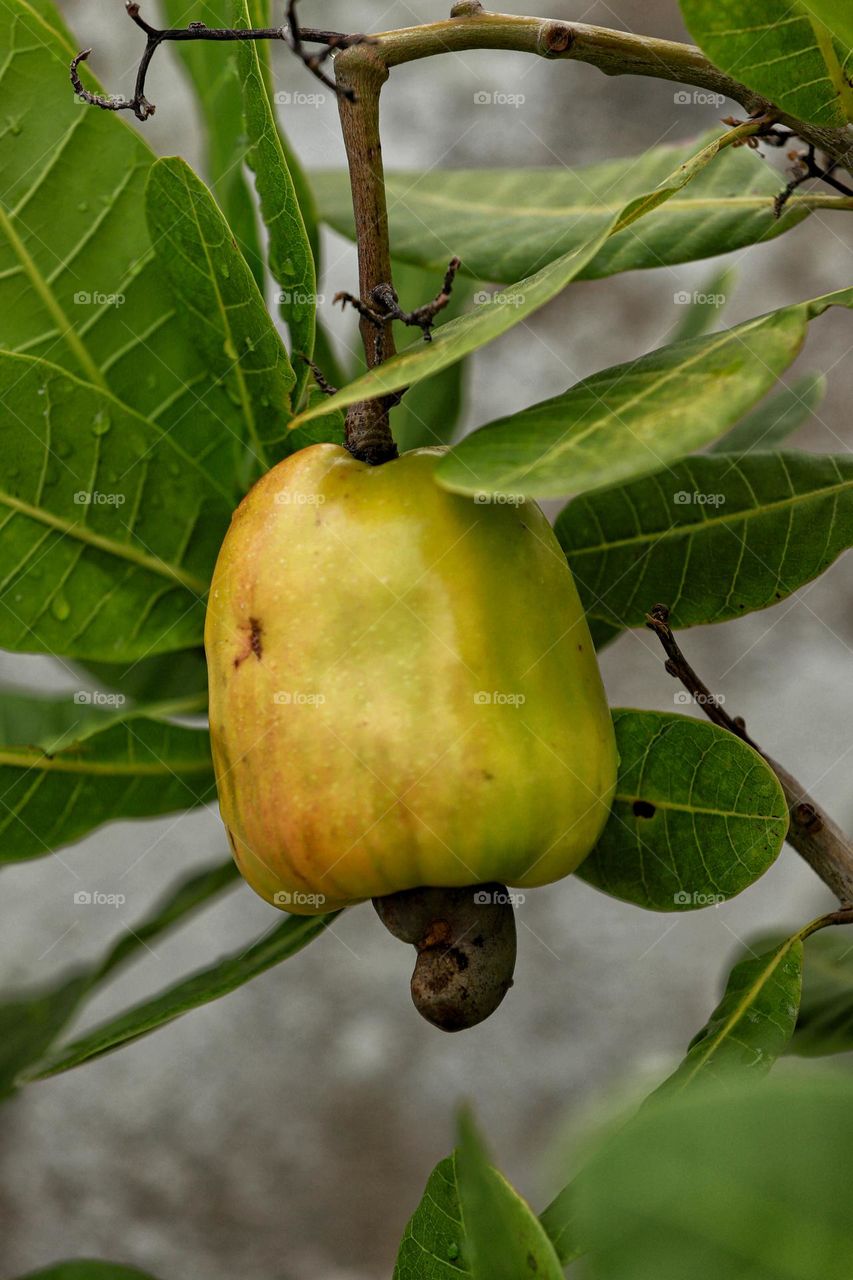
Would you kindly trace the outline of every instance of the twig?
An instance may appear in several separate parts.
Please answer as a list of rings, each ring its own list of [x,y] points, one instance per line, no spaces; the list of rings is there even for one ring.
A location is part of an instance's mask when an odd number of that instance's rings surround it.
[[[388,315],[408,326],[421,328],[425,341],[432,341],[431,331],[434,326],[436,315],[447,306],[450,301],[455,277],[461,265],[461,260],[455,256],[449,263],[441,289],[434,299],[410,312],[405,312],[400,308],[398,295],[391,284],[380,284],[373,289],[371,297],[375,304],[381,308],[384,315]]]
[[[669,623],[669,608],[658,603],[648,612],[646,625],[657,635],[667,656],[665,670],[682,683],[708,718],[750,745],[766,760],[779,779],[788,805],[790,822],[787,839],[835,894],[844,905],[853,904],[853,843],[807,793],[798,781],[773,759],[748,735],[743,718],[730,716],[687,661],[678,644]]]
[[[392,284],[385,282],[376,285],[371,291],[371,303],[366,303],[361,299],[345,291],[336,292],[332,303],[340,303],[344,306],[349,305],[381,333],[389,318],[403,323],[408,326],[421,328],[425,341],[432,341],[431,331],[434,326],[436,315],[447,306],[450,300],[455,277],[461,265],[461,260],[455,256],[449,264],[441,290],[434,299],[410,312],[403,311],[399,304],[399,298]],[[381,363],[385,356],[381,353],[376,362]]]
[[[779,219],[792,194],[804,183],[812,179],[821,180],[844,196],[853,196],[853,189],[834,177],[834,172],[837,166],[834,162],[822,166],[817,162],[815,145],[809,142],[806,152],[789,152],[789,159],[794,160],[793,176],[784,189],[774,199],[774,216]]]
[[[309,367],[313,375],[318,388],[325,396],[332,396],[336,394],[338,389],[330,384],[322,370],[312,359],[300,353],[300,357]]]
[[[158,29],[146,22],[140,15],[140,5],[134,0],[127,0],[126,9],[129,17],[146,34],[146,45],[138,69],[133,98],[95,94],[84,87],[79,76],[79,65],[89,59],[92,48],[80,51],[71,62],[70,77],[76,94],[89,104],[110,111],[130,110],[143,123],[155,113],[156,106],[147,99],[145,92],[147,71],[158,48],[164,42],[211,41],[221,42],[275,40],[284,42],[314,75],[335,93],[339,92],[335,82],[322,70],[322,64],[336,51],[372,41],[370,36],[301,28],[296,17],[296,0],[288,0],[288,25],[274,28],[210,28],[200,22],[192,22],[185,28]],[[307,52],[302,45],[306,41],[324,44],[326,48],[320,54]]]

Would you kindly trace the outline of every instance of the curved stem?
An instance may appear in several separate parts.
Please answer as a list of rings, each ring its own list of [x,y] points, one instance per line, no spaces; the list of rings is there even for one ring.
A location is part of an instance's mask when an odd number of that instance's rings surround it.
[[[482,48],[521,51],[548,58],[580,61],[593,65],[609,75],[633,74],[688,84],[714,92],[738,102],[751,115],[772,113],[783,125],[830,157],[834,164],[853,169],[853,131],[846,129],[827,129],[804,122],[775,107],[769,101],[716,68],[696,46],[587,24],[534,17],[477,12],[434,23],[374,35],[375,48],[388,68],[437,54]]]

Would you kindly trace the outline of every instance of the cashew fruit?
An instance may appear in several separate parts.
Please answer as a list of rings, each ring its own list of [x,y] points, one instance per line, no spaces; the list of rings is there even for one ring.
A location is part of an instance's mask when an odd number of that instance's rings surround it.
[[[292,913],[314,914],[419,886],[463,886],[495,881],[522,888],[550,883],[571,873],[594,846],[608,815],[616,774],[615,738],[590,636],[569,568],[545,516],[533,502],[481,501],[445,491],[433,479],[442,450],[420,448],[379,466],[368,466],[334,444],[318,444],[291,455],[261,478],[236,511],[215,567],[206,624],[211,733],[221,812],[240,872],[260,896]]]

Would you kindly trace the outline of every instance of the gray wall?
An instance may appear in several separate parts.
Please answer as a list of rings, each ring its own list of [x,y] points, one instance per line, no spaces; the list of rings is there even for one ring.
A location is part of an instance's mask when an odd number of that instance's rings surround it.
[[[519,913],[520,953],[516,984],[497,1017],[467,1034],[445,1037],[418,1020],[408,1000],[409,955],[364,908],[347,914],[322,941],[251,985],[123,1052],[25,1092],[2,1112],[2,1273],[10,1277],[59,1257],[93,1255],[133,1262],[168,1280],[381,1280],[390,1276],[395,1246],[433,1163],[451,1147],[454,1111],[462,1097],[473,1100],[504,1169],[540,1205],[569,1170],[571,1141],[586,1107],[640,1075],[655,1081],[710,1012],[724,967],[741,940],[763,926],[806,920],[830,898],[793,852],[786,850],[765,880],[727,906],[673,919],[625,907],[572,880],[532,893]],[[485,53],[449,57],[396,71],[386,91],[385,150],[388,166],[569,164],[638,153],[661,138],[684,139],[715,123],[720,111],[673,104],[673,85],[638,79],[610,80],[591,68]],[[849,729],[851,620],[849,560],[775,609],[688,636],[689,655],[761,740],[842,822],[851,820]],[[227,851],[217,813],[108,827],[62,855],[4,873],[3,981],[10,986],[47,980],[77,960],[95,956],[180,874]],[[676,319],[673,292],[702,285],[708,264],[580,284],[474,361],[469,426],[562,389],[577,378],[662,343]],[[849,277],[851,246],[837,215],[818,214],[792,234],[738,258],[739,285],[726,319],[734,320],[836,287]],[[161,942],[86,1011],[87,1026],[258,935],[273,923],[269,908],[242,886],[177,935]],[[851,373],[846,315],[833,313],[818,321],[798,368],[830,371],[831,397],[797,442],[820,450],[849,448]],[[112,92],[130,85],[140,43],[118,0],[65,0],[63,8]],[[651,636],[633,632],[604,653],[602,666],[612,703],[672,710],[674,690]],[[158,150],[198,157],[191,101],[169,56],[162,56],[149,85],[160,112],[145,130]],[[444,16],[444,4],[303,0],[303,21],[379,29]],[[593,4],[581,13],[563,0],[552,0],[552,15],[682,37],[675,2]],[[342,163],[334,103],[291,110],[285,122],[309,168]],[[71,691],[79,686],[72,672],[35,658],[5,659],[2,677]],[[352,249],[330,237],[326,294],[355,285]],[[499,114],[472,108],[472,92],[481,87],[525,94],[524,108]],[[126,908],[74,907],[73,892],[81,886],[126,894]],[[279,56],[280,83],[315,92],[303,70]],[[353,343],[352,322],[335,321],[340,341]]]

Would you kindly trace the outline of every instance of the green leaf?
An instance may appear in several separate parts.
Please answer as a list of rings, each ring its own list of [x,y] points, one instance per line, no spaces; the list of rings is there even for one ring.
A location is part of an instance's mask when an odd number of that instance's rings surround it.
[[[560,1263],[565,1267],[579,1256],[580,1252],[577,1236],[574,1205],[575,1201],[575,1183],[566,1185],[540,1215],[540,1222],[554,1248]]]
[[[230,514],[230,499],[170,436],[108,395],[41,360],[0,353],[0,546],[0,645],[15,651],[46,652],[85,659],[124,661],[201,644],[204,619],[204,597]]]
[[[431,343],[417,341],[388,361],[364,374],[329,400],[326,406],[337,408],[399,390],[446,368],[497,338],[525,319],[564,289],[592,259],[609,237],[648,215],[686,186],[724,149],[756,131],[753,123],[730,130],[713,140],[681,164],[652,190],[647,190],[615,208],[609,216],[599,222],[591,239],[576,242],[572,248],[526,279],[482,302],[474,311],[441,326]],[[302,413],[293,422],[300,426],[321,411],[315,408]]]
[[[853,49],[853,13],[847,0],[808,0],[808,9],[814,19],[823,22],[829,29],[835,40],[844,48]],[[846,63],[847,69],[849,75],[849,67]]]
[[[586,1163],[577,1188],[578,1229],[589,1252],[582,1265],[585,1280],[779,1280],[848,1280],[850,1273],[850,1152],[853,1145],[853,1089],[849,1077],[812,1071],[792,1076],[773,1075],[758,1088],[749,1080],[731,1082],[725,1093],[717,1089],[687,1090],[641,1110],[638,1116],[605,1141]]]
[[[541,1224],[525,1202],[503,1176],[491,1165],[473,1121],[466,1112],[460,1116],[456,1165],[463,1220],[465,1224],[472,1280],[522,1280],[527,1277],[543,1280],[562,1280],[563,1272],[554,1250]]]
[[[853,115],[853,92],[842,67],[849,62],[853,45],[848,38],[842,48],[819,18],[819,6],[794,0],[681,0],[681,9],[691,36],[714,64],[796,119],[831,128],[842,128]]]
[[[232,859],[225,863],[210,867],[184,880],[149,917],[124,932],[101,960],[86,967],[80,967],[56,983],[35,993],[6,993],[0,1007],[0,1097],[12,1091],[20,1074],[41,1059],[85,1001],[99,989],[114,972],[137,955],[140,950],[235,882],[239,877]]]
[[[478,279],[509,283],[530,274],[574,248],[581,248],[603,230],[626,201],[656,187],[705,140],[653,147],[641,154],[574,169],[562,166],[508,170],[434,170],[386,174],[393,255],[434,272],[443,270],[451,253],[461,256],[464,271]],[[808,203],[794,196],[781,220],[774,217],[773,202],[785,181],[750,148],[730,149],[686,190],[644,220],[642,231],[624,230],[610,238],[578,272],[578,278],[599,278],[628,270],[652,268],[701,259],[772,239],[798,224],[809,212]],[[323,218],[339,233],[353,239],[354,223],[348,177],[344,170],[311,174]]]
[[[596,373],[558,396],[481,428],[452,449],[439,468],[436,477],[445,487],[463,493],[499,492],[544,498],[588,490],[652,472],[709,443],[727,429],[768,390],[801,350],[810,320],[834,305],[853,307],[853,288],[771,312],[714,335],[669,345],[633,361]]]
[[[243,167],[246,151],[246,140],[243,127],[241,75],[237,67],[238,46],[206,41],[182,41],[171,44],[171,48],[184,64],[197,97],[204,126],[206,149],[204,168],[215,196],[261,291],[265,288],[265,273],[258,232],[256,212]],[[232,3],[224,0],[161,0],[164,18],[169,27],[186,27],[190,21],[200,21],[210,28],[231,27]],[[259,25],[266,25],[259,14]]]
[[[0,687],[0,744],[21,743],[38,746],[49,752],[54,751],[66,741],[73,740],[85,732],[102,728],[126,714],[121,703],[114,700],[108,702],[109,694],[97,699],[82,691],[61,696],[46,697],[33,691],[14,686]]]
[[[178,308],[217,382],[227,387],[230,397],[240,406],[253,459],[261,469],[289,452],[289,441],[282,451],[281,442],[288,439],[285,427],[291,412],[291,392],[296,378],[262,296],[222,214],[205,186],[181,158],[166,158],[153,165],[145,192],[149,225],[162,271],[169,283]]]
[[[439,1162],[430,1176],[421,1201],[406,1227],[401,1243],[392,1280],[459,1280],[472,1275],[466,1256],[465,1228],[462,1219],[457,1172],[457,1158],[455,1154]]]
[[[822,573],[843,550],[853,545],[853,457],[795,453],[696,456],[638,480],[578,497],[562,510],[554,528],[567,555],[587,614],[605,624],[627,627],[642,626],[649,609],[658,601],[668,605],[675,628],[722,621],[773,605]]]
[[[727,265],[710,276],[702,288],[692,292],[684,291],[677,292],[674,296],[675,303],[683,308],[683,312],[672,333],[672,342],[682,341],[700,337],[716,328],[720,315],[730,299],[737,273],[733,266]]]
[[[212,800],[215,787],[208,732],[150,718],[140,712],[130,712],[120,719],[109,718],[105,728],[84,717],[79,733],[71,740],[72,728],[50,752],[42,745],[4,741],[0,747],[0,864],[44,856],[60,846],[72,843],[106,822],[155,816],[199,806]]]
[[[90,683],[94,682],[99,690],[116,690],[136,704],[149,704],[156,701],[185,697],[196,698],[197,710],[205,711],[207,684],[207,667],[203,648],[199,647],[177,653],[141,659],[131,664],[87,663],[85,667]]]
[[[238,492],[235,470],[246,436],[239,409],[213,381],[195,344],[183,331],[150,242],[145,220],[144,187],[154,156],[139,134],[117,115],[86,106],[73,94],[65,69],[83,41],[69,42],[54,7],[43,0],[41,19],[24,0],[10,0],[0,8],[0,49],[4,50],[2,93],[9,125],[0,130],[0,168],[4,174],[0,204],[0,348],[47,359],[101,387],[156,424],[235,497]],[[98,87],[82,67],[89,84]]]
[[[242,947],[219,961],[99,1026],[79,1039],[51,1053],[27,1078],[40,1079],[66,1071],[133,1042],[196,1008],[222,997],[295,954],[320,934],[335,917],[334,913],[321,916],[303,917],[289,916],[249,947]]]
[[[805,374],[789,386],[784,387],[747,414],[733,429],[712,445],[710,451],[731,454],[742,454],[753,450],[767,451],[777,447],[815,414],[826,394],[827,382],[823,373]]]
[[[279,299],[281,314],[289,326],[296,377],[293,403],[299,403],[310,368],[300,356],[310,359],[314,355],[317,285],[314,261],[297,193],[281,143],[274,115],[264,82],[257,45],[244,41],[240,47],[240,70],[243,88],[243,105],[249,145],[248,162],[254,173],[261,211],[269,235],[268,256],[270,270],[280,289]],[[251,25],[244,0],[235,7],[240,15],[237,25],[242,27]]]
[[[803,993],[798,1022],[788,1051],[799,1056],[814,1057],[853,1051],[853,931],[845,929],[823,932],[808,940],[805,949],[805,965]]]
[[[155,1280],[149,1273],[144,1273],[134,1268],[108,1262],[93,1260],[78,1260],[59,1263],[37,1272],[29,1273],[19,1280]]]
[[[797,1018],[802,986],[804,948],[801,934],[797,933],[763,954],[744,959],[732,969],[723,997],[706,1024],[691,1042],[686,1057],[675,1071],[655,1093],[655,1097],[692,1086],[698,1081],[729,1082],[734,1075],[748,1076],[753,1079],[763,1077],[783,1052],[792,1036]]]
[[[778,780],[764,760],[742,740],[712,724],[670,713],[618,709],[613,712],[620,763],[614,806],[601,840],[576,874],[588,883],[617,898],[657,911],[686,911],[718,903],[740,893],[768,870],[782,847],[788,827],[788,809]]]

